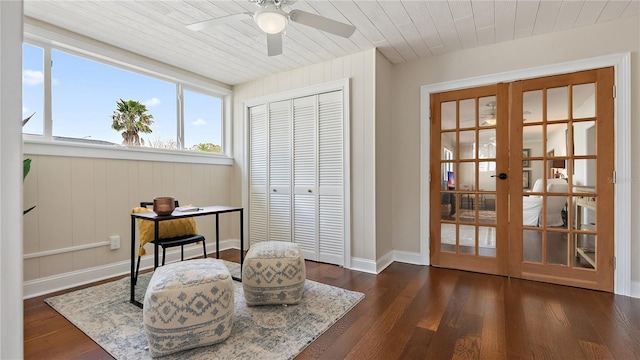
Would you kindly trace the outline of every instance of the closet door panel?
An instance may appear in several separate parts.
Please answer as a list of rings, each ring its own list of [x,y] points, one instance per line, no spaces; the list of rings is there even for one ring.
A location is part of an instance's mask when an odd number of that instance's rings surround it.
[[[267,240],[267,231],[268,227],[267,214],[267,128],[266,105],[259,105],[249,109],[249,123],[250,131],[249,136],[250,152],[249,165],[250,169],[249,184],[250,182],[249,217],[249,235],[250,243],[254,243]]]
[[[319,229],[319,243],[318,260],[324,262],[340,265],[344,265],[344,205],[342,199],[342,195],[338,196],[330,195],[321,195],[319,202],[319,218],[321,219]]]
[[[316,95],[295,99],[293,103],[293,144],[294,216],[293,220],[294,232],[293,241],[299,245],[306,259],[317,261],[318,248],[316,183],[317,179],[317,133],[316,129],[317,109],[317,98]]]
[[[319,213],[319,249],[318,253],[320,261],[341,265],[344,265],[344,183],[344,132],[343,97],[342,90],[318,95],[318,183],[319,201],[318,205]]]
[[[276,241],[291,241],[291,123],[291,100],[269,103],[269,143],[268,162],[269,166],[268,177],[269,181],[268,220],[268,228],[269,240]]]

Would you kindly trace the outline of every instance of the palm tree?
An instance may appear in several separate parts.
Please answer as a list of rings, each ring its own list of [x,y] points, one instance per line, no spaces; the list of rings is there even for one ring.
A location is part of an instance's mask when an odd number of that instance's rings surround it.
[[[147,110],[146,106],[138,101],[132,100],[125,101],[121,98],[117,103],[117,109],[112,116],[112,128],[118,132],[123,131],[122,134],[123,140],[122,144],[127,145],[135,145],[137,146],[144,145],[144,140],[139,135],[139,133],[151,133],[152,131],[149,125],[153,124],[153,115],[147,114]]]

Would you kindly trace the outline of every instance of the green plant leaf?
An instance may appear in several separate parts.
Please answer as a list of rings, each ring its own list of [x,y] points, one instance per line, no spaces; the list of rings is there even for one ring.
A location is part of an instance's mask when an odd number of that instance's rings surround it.
[[[30,158],[27,158],[23,160],[23,182],[30,170],[31,160]]]

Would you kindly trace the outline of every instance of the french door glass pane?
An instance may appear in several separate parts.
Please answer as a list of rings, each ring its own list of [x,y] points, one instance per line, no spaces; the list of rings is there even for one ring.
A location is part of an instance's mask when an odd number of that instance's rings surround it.
[[[568,100],[568,86],[553,88],[547,90],[547,121],[563,120],[567,120],[569,118],[568,109],[569,111]]]
[[[573,154],[576,156],[581,156],[596,155],[596,125],[595,121],[581,121],[579,122],[573,122],[573,128],[570,146],[573,145]]]
[[[459,136],[459,159],[475,159],[476,147],[475,130],[469,131],[460,131]]]
[[[456,129],[456,117],[457,113],[456,108],[456,104],[455,100],[450,102],[446,102],[441,104],[441,130],[450,129]]]
[[[443,150],[442,155],[442,160],[450,160],[455,159],[457,150],[456,133],[454,132],[446,132],[441,134],[441,145]]]
[[[588,83],[586,84],[574,85],[572,88],[572,103],[573,119],[588,118],[595,117],[596,112],[595,99],[595,83]]]
[[[496,256],[496,227],[480,226],[478,229],[478,237],[479,255],[483,256],[494,257]]]
[[[523,230],[523,260],[529,262],[542,263],[542,232],[537,230]]]
[[[497,122],[496,113],[496,96],[480,97],[478,101],[479,107],[479,127],[488,127],[495,126]]]
[[[476,252],[475,243],[476,245],[476,227],[469,225],[459,225],[459,253],[464,254],[475,254]]]
[[[568,265],[568,233],[564,233],[548,231],[546,233],[547,239],[546,244],[547,248],[546,253],[546,259],[548,264],[563,265]]]
[[[476,105],[475,99],[467,99],[459,101],[460,113],[460,128],[472,128],[476,126],[476,108],[475,103]]]
[[[523,93],[523,103],[524,105],[522,114],[524,123],[528,123],[541,122],[543,119],[543,103],[542,90],[537,90],[533,91],[528,91]]]
[[[441,226],[441,251],[448,252],[455,252],[457,235],[456,234],[456,225],[452,224],[442,223]]]

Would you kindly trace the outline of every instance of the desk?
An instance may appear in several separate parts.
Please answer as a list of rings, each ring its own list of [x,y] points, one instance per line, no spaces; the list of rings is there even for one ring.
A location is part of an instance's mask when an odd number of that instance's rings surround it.
[[[154,222],[154,231],[155,235],[154,246],[154,269],[158,267],[159,257],[158,258],[159,246],[157,243],[159,230],[159,223],[163,221],[183,218],[215,215],[216,221],[215,235],[216,245],[216,258],[219,259],[219,214],[234,212],[239,212],[240,219],[240,264],[242,272],[242,266],[244,254],[243,233],[243,207],[219,206],[208,206],[201,207],[196,210],[183,212],[175,210],[171,215],[165,216],[157,216],[155,212],[131,213],[131,269],[130,302],[141,307],[143,305],[135,300],[135,285],[137,281],[135,273],[135,264],[136,254],[135,249],[136,219],[150,220]],[[242,279],[233,279],[239,281]]]

